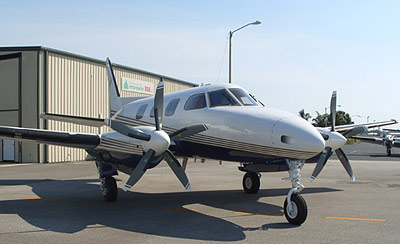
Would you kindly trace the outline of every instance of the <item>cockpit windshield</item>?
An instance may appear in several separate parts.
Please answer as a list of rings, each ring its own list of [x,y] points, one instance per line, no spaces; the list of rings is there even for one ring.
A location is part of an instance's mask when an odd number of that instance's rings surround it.
[[[225,106],[240,106],[240,105],[228,91],[224,89],[220,89],[222,90],[213,91],[208,93],[210,101],[210,107]]]
[[[254,99],[242,89],[240,88],[229,88],[229,91],[245,106],[256,106],[258,105]]]

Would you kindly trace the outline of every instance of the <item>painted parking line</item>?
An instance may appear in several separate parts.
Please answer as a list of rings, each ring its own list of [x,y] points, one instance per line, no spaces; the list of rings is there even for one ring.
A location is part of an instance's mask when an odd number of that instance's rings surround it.
[[[357,218],[341,217],[324,217],[325,219],[329,219],[346,220],[351,220],[366,221],[383,222],[387,221],[387,219],[375,219],[361,218]]]
[[[158,209],[173,210],[184,210],[188,211],[199,212],[199,210],[197,209],[191,209],[180,207],[182,208],[169,207],[155,206],[157,207],[153,207]]]
[[[260,213],[244,212],[237,211],[233,213],[238,214],[253,215],[259,215],[274,216],[282,216],[285,214],[281,214],[267,213]]]
[[[17,164],[0,164],[0,168],[12,167],[21,166],[25,166],[30,165],[32,164],[23,164],[19,163]]]
[[[29,200],[38,200],[53,201],[57,201],[57,199],[42,198],[38,197],[22,197],[22,199]]]

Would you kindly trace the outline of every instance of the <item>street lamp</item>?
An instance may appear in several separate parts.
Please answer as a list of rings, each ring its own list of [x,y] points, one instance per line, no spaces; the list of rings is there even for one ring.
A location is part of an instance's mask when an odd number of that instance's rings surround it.
[[[231,41],[233,34],[234,33],[250,25],[258,25],[262,23],[259,21],[254,21],[256,22],[249,23],[233,31],[230,31],[229,34],[229,83],[231,83]]]

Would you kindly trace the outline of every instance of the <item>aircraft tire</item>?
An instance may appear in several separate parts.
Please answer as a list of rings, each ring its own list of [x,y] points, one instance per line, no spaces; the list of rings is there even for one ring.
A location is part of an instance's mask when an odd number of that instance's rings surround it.
[[[117,200],[117,186],[116,181],[114,177],[106,177],[101,180],[101,188],[103,195],[105,201],[109,202],[113,202]]]
[[[260,178],[258,174],[253,172],[246,172],[246,173],[243,178],[243,188],[245,192],[250,194],[254,194],[258,192],[260,187]]]
[[[391,148],[387,148],[387,155],[390,156],[391,156],[392,152],[391,154]]]
[[[304,223],[307,217],[307,214],[308,210],[307,205],[303,197],[299,194],[294,193],[296,194],[292,194],[291,198],[293,210],[292,212],[289,212],[288,207],[287,198],[285,199],[284,206],[284,213],[287,220],[290,224],[296,225],[300,225]]]

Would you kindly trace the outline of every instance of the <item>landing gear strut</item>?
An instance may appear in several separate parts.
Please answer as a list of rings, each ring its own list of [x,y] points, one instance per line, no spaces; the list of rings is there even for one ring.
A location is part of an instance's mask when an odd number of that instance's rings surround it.
[[[306,221],[308,210],[306,203],[304,199],[300,194],[304,187],[301,181],[300,169],[304,166],[304,162],[302,161],[287,160],[287,164],[289,168],[289,173],[290,177],[283,179],[286,180],[291,180],[292,184],[292,188],[289,192],[287,197],[284,203],[284,210],[285,216],[289,223],[296,225],[300,225]]]
[[[103,194],[104,200],[108,202],[112,202],[116,201],[117,197],[117,186],[115,178],[111,176],[109,176],[100,179],[101,183],[101,190]]]
[[[260,187],[260,176],[258,173],[252,172],[246,172],[246,173],[243,178],[243,188],[245,192],[250,194],[254,194],[258,192]]]

